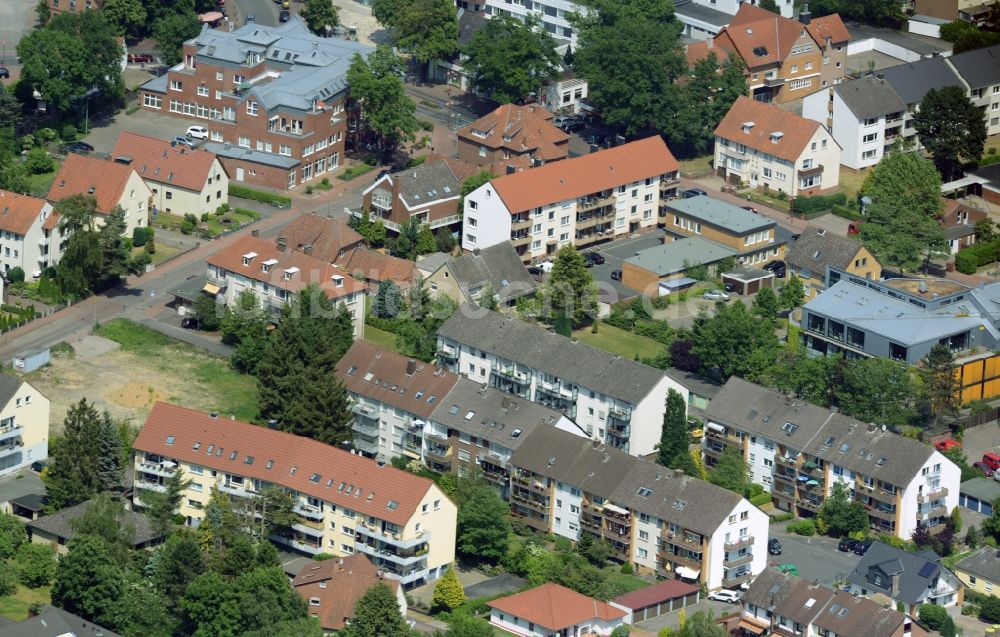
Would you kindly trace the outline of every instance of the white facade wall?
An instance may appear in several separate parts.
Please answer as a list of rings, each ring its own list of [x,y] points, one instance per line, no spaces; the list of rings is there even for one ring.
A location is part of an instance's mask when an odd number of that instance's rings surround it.
[[[548,637],[554,634],[550,629],[529,623],[528,621],[491,608],[490,623],[508,632],[525,637]],[[594,620],[590,622],[564,628],[565,632],[559,634],[572,635],[590,635],[609,636],[615,628],[623,623],[624,618],[612,621]]]
[[[967,92],[970,98],[975,105],[984,109],[984,115],[987,125],[987,135],[994,135],[1000,133],[1000,83]]]
[[[755,576],[766,568],[768,559],[767,548],[769,528],[769,518],[765,513],[745,499],[741,499],[737,505],[730,513],[728,517],[711,536],[704,563],[708,570],[707,574],[702,573],[702,580],[710,590],[717,589],[723,586],[726,574],[734,575],[742,570],[748,570]],[[727,559],[735,559],[744,554],[752,554],[752,560],[744,565],[728,568],[722,563]],[[747,548],[738,549],[727,553],[725,546],[727,542],[736,542],[748,538],[753,538],[753,543]]]
[[[629,449],[630,454],[640,456],[646,455],[654,452],[661,436],[666,399],[670,388],[682,395],[686,409],[689,399],[689,390],[665,374],[660,381],[634,409],[631,421],[631,433]]]
[[[511,214],[490,183],[486,183],[467,195],[464,202],[462,237],[462,249],[468,251],[489,247],[509,240],[511,233]]]
[[[635,536],[632,543],[632,562],[637,566],[643,567],[655,572],[658,566],[657,557],[659,540],[662,528],[665,523],[656,518],[651,518],[641,513],[632,516]]]
[[[750,469],[749,475],[751,482],[761,484],[766,492],[772,492],[776,450],[776,446],[773,441],[761,436],[750,436],[748,447],[748,462]]]
[[[909,538],[916,527],[918,516],[926,523],[928,510],[938,506],[946,506],[946,516],[958,505],[961,480],[961,472],[959,468],[938,451],[934,451],[918,473],[907,485],[895,485],[904,490],[901,496],[897,537]],[[922,493],[934,498],[921,504],[917,499]],[[939,497],[930,496],[939,490],[947,488],[947,494]]]
[[[579,488],[562,482],[556,481],[553,512],[551,527],[552,532],[574,541],[578,540],[580,527],[580,515],[582,504],[582,493]]]
[[[121,197],[117,203],[125,210],[126,231],[123,236],[131,238],[133,231],[136,227],[144,227],[148,225],[148,216],[149,212],[147,204],[152,193],[149,188],[137,173],[133,169],[126,184]]]
[[[145,180],[146,185],[150,188],[153,198],[153,205],[160,213],[164,213],[182,216],[186,213],[194,214],[199,217],[204,213],[214,212],[219,206],[228,202],[228,177],[219,160],[215,159],[212,163],[211,167],[200,190],[181,188],[170,184],[149,179]]]
[[[568,20],[569,14],[583,12],[584,8],[580,5],[566,0],[525,0],[523,4],[498,0],[486,0],[486,14],[491,15],[509,15],[522,20],[529,14],[538,17],[542,28],[552,35],[564,40],[569,39],[575,50],[577,35]]]
[[[725,166],[728,175],[735,174],[754,188],[764,185],[772,190],[783,192],[795,197],[801,188],[832,188],[839,184],[840,147],[826,129],[824,116],[821,127],[815,133],[796,160],[792,162],[747,146],[738,140],[716,137],[715,150],[715,166]],[[798,171],[822,164],[824,170],[818,175],[819,183],[812,185],[804,184]],[[816,95],[828,95],[822,91]]]
[[[45,267],[57,265],[61,255],[60,250],[61,238],[57,228],[53,228],[47,238],[42,225],[52,212],[51,204],[45,203],[36,219],[26,233],[22,235],[10,231],[0,230],[0,267],[4,273],[15,267],[21,267],[28,279],[39,276]],[[42,255],[47,247],[48,253]]]
[[[48,445],[50,404],[48,399],[27,382],[22,382],[14,395],[6,405],[0,406],[0,476],[9,475],[40,460],[45,460],[48,456]]]

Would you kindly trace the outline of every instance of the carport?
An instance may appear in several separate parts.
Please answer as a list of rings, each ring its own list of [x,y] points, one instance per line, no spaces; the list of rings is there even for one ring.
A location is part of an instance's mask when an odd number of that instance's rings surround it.
[[[755,293],[764,287],[773,288],[774,274],[768,271],[756,268],[740,267],[730,272],[724,273],[721,278],[724,285],[731,291],[741,295],[749,295]]]
[[[959,505],[987,516],[992,516],[992,503],[1000,494],[1000,483],[990,478],[975,478],[961,483],[960,490]]]
[[[665,580],[663,581],[622,595],[611,600],[611,605],[631,613],[626,621],[633,624],[644,621],[698,602],[700,597],[700,587],[677,580]]]

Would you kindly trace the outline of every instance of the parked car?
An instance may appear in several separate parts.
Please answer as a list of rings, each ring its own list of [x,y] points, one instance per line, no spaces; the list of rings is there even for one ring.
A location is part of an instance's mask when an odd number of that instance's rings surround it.
[[[852,552],[857,547],[858,541],[854,539],[845,537],[840,540],[838,544],[838,550],[846,552]]]
[[[734,604],[738,602],[740,598],[740,596],[738,592],[731,590],[723,589],[709,593],[708,599],[718,601]]]
[[[611,279],[617,281],[621,281],[622,279],[622,270],[614,270],[611,274]]]
[[[561,128],[573,122],[577,121],[577,117],[573,115],[558,115],[553,118],[553,123],[556,127]]]
[[[987,465],[991,469],[995,472],[1000,468],[1000,454],[992,453],[993,452],[988,452],[983,454],[981,462]]]
[[[584,122],[577,120],[576,121],[572,121],[562,126],[561,128],[564,132],[568,133],[572,133],[577,132],[582,130],[587,126]]]
[[[149,54],[128,54],[127,60],[129,64],[151,63],[154,62],[153,56]]]
[[[593,264],[598,265],[605,264],[606,260],[604,256],[597,252],[588,252],[584,254],[584,258],[589,261]]]
[[[186,137],[182,136],[177,136],[171,140],[172,146],[182,145],[191,148],[195,148],[196,144],[190,139]]]
[[[771,538],[768,543],[768,555],[782,555],[782,548],[781,544],[779,540],[775,538]]]
[[[528,274],[535,280],[539,282],[543,280],[544,275],[544,271],[541,267],[535,266],[528,266],[527,269]]]
[[[284,9],[279,12],[279,22],[288,22],[290,19],[290,10]]]
[[[64,146],[64,150],[68,152],[74,152],[80,154],[86,154],[94,151],[94,147],[86,142],[76,141],[77,142],[72,142]]]
[[[721,290],[707,290],[703,293],[702,298],[707,300],[722,301],[729,301],[731,297],[729,293]]]
[[[943,453],[947,452],[955,448],[961,448],[961,443],[953,439],[948,438],[948,439],[941,440],[934,443],[934,448]]]
[[[988,477],[992,477],[994,474],[994,470],[989,467],[989,466],[982,462],[977,462],[973,464],[973,468],[978,469],[983,472],[984,476]]]
[[[245,23],[256,23],[255,13],[250,13],[246,16]]]
[[[694,188],[685,190],[680,193],[681,198],[690,198],[700,196],[707,196],[707,192],[699,188]]]
[[[208,129],[205,127],[195,125],[197,126],[191,126],[187,129],[186,133],[186,137],[190,138],[201,139],[208,139]]]
[[[868,540],[864,540],[857,543],[853,551],[856,555],[863,556],[868,551],[872,544],[872,541]]]
[[[45,468],[49,466],[49,460],[39,460],[34,462],[30,466],[31,470],[37,473],[41,473]]]
[[[862,224],[862,222],[851,222],[848,226],[848,235],[856,235],[860,234],[860,227]]]
[[[585,141],[590,145],[601,146],[605,144],[607,140],[605,136],[597,134],[593,134],[588,137]]]
[[[781,260],[776,260],[770,262],[763,266],[763,269],[772,273],[773,273],[776,278],[783,278],[786,276],[787,268],[786,263]]]
[[[5,66],[0,65],[0,78],[5,79],[9,79],[10,77],[10,73],[9,69]]]
[[[197,330],[199,326],[199,322],[197,318],[193,317],[186,317],[181,319],[181,327],[186,329],[190,329]]]

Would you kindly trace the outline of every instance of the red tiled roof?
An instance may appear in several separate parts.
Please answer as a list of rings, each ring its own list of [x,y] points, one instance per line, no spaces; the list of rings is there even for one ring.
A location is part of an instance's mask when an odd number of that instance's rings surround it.
[[[336,299],[347,294],[367,290],[366,284],[349,276],[331,264],[309,255],[290,250],[280,251],[275,243],[251,236],[242,238],[209,258],[206,263],[234,273],[296,293],[311,283],[316,283],[325,291],[330,299]],[[298,268],[289,279],[285,279],[285,271],[292,268]],[[275,260],[266,273],[263,268],[264,261]],[[250,262],[244,266],[244,255],[255,253]],[[339,277],[341,285],[337,286],[333,276]]]
[[[279,240],[283,238],[289,250],[301,251],[311,245],[312,256],[332,264],[346,251],[364,244],[364,238],[347,224],[345,218],[332,218],[314,213],[301,214],[285,227],[279,236]]]
[[[827,37],[833,43],[841,43],[850,41],[850,35],[839,15],[835,13],[828,15],[811,19],[810,24],[806,26],[807,30],[818,45],[825,45]]]
[[[669,579],[619,596],[610,601],[634,610],[645,608],[658,603],[686,596],[698,592],[700,587],[677,580]]]
[[[709,53],[715,53],[717,62],[721,64],[729,57],[730,52],[723,48],[714,46],[714,40],[698,40],[687,45],[685,49],[685,54],[688,66],[693,67],[700,61],[708,57]]]
[[[523,105],[505,104],[458,131],[459,137],[493,149],[507,148],[520,154],[531,151],[534,156],[546,161],[565,158],[567,156],[569,135],[555,126],[552,122],[553,114],[538,105]],[[485,133],[484,137],[473,132]]]
[[[0,189],[0,229],[12,232],[21,235],[25,235],[31,227],[35,221],[39,219],[43,208],[48,204],[45,200]]]
[[[817,122],[803,118],[777,107],[740,95],[715,130],[715,135],[789,161],[796,161],[821,125]],[[753,126],[748,133],[743,131],[743,123],[754,122]],[[771,141],[772,133],[783,133],[776,143]]]
[[[309,614],[318,618],[323,630],[339,630],[343,628],[347,620],[353,618],[355,604],[374,584],[385,583],[396,593],[400,582],[380,577],[378,568],[372,564],[365,554],[358,553],[340,558],[308,562],[292,582],[292,586],[308,603],[311,598],[318,599],[319,605],[308,604]],[[321,587],[319,582],[325,582],[325,586]]]
[[[359,247],[349,251],[336,260],[335,264],[349,275],[353,276],[357,273],[367,280],[379,282],[387,279],[392,281],[403,289],[409,289],[417,276],[415,262],[409,260],[396,257],[363,247]]]
[[[406,525],[433,483],[429,480],[311,439],[268,428],[230,419],[222,415],[212,419],[210,414],[162,402],[156,402],[133,446],[137,450],[277,484],[340,506],[399,525]]]
[[[122,132],[111,154],[116,158],[125,156],[131,158],[133,167],[144,180],[157,182],[200,192],[206,184],[217,156],[205,150],[188,148],[182,145],[171,146],[170,142],[129,132]]]
[[[784,61],[788,56],[791,48],[799,37],[804,27],[801,23],[781,16],[747,3],[743,3],[729,25],[722,30],[730,39],[748,68],[752,68]],[[766,53],[760,56],[755,50],[761,50]]]
[[[549,583],[520,593],[488,602],[489,606],[550,630],[557,631],[594,619],[611,620],[625,617],[627,613],[608,604],[586,596],[554,583]]]
[[[579,197],[610,188],[678,170],[680,166],[660,136],[654,136],[613,148],[561,161],[545,164],[539,167],[496,178],[490,182],[509,210],[513,214],[555,202]]]
[[[133,172],[133,167],[112,161],[73,153],[69,153],[61,166],[46,198],[52,202],[57,202],[70,196],[79,194],[94,196],[97,201],[97,213],[110,214],[122,198],[127,183]]]
[[[49,215],[43,223],[42,228],[46,230],[50,230],[54,229],[58,225],[59,217],[57,213],[53,212],[53,213]]]

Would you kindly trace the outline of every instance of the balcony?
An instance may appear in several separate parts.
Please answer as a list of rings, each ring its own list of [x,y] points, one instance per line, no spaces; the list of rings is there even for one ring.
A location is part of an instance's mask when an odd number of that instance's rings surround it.
[[[411,566],[425,561],[428,551],[426,547],[415,551],[408,551],[402,554],[391,551],[363,542],[355,542],[355,550],[375,558],[379,558],[404,566]]]
[[[918,513],[918,520],[922,515],[926,515],[931,518],[938,517],[942,517],[948,515],[948,508],[944,505],[937,505],[933,506],[924,513]]]
[[[737,556],[732,558],[727,558],[723,560],[723,566],[727,568],[733,568],[749,564],[753,561],[753,554],[746,554],[741,556]]]
[[[304,139],[314,134],[313,130],[306,131],[302,128],[298,128],[274,126],[269,126],[266,132],[270,133],[298,139]]]
[[[515,492],[511,494],[511,498],[516,502],[539,512],[544,513],[548,512],[549,507],[547,502],[539,499],[529,497],[521,493]]]
[[[413,548],[423,543],[431,541],[431,533],[426,531],[417,532],[413,538],[408,539],[404,539],[400,533],[384,530],[378,525],[371,525],[366,522],[363,522],[356,525],[355,529],[357,533],[379,540],[396,547],[406,549]]]
[[[305,542],[300,540],[273,535],[270,539],[277,542],[293,548],[294,549],[311,555],[315,555],[323,552],[323,546],[317,543]]]
[[[292,509],[295,514],[314,520],[324,520],[324,512],[319,507],[312,505],[299,503],[294,505]]]
[[[457,360],[458,356],[458,350],[453,346],[442,344],[438,349],[438,355],[445,358],[453,360]]]
[[[518,230],[528,228],[531,226],[531,218],[526,216],[522,218],[516,217],[512,218],[512,230]]]
[[[663,556],[669,561],[676,565],[683,566],[696,570],[700,570],[703,565],[702,560],[699,558],[683,555],[678,555],[670,553],[667,553]]]
[[[723,579],[723,586],[734,586],[739,585],[750,580],[753,574],[749,571],[745,571],[740,573],[731,575],[725,575]]]
[[[530,490],[540,494],[547,495],[549,494],[549,487],[543,483],[535,481],[528,477],[521,474],[515,474],[512,479],[516,483],[525,487]]]
[[[786,456],[779,456],[775,455],[775,461],[780,464],[789,467],[796,467],[798,463],[798,459]]]
[[[373,406],[362,403],[357,403],[351,407],[351,411],[357,415],[368,418],[377,418],[377,410]]]
[[[499,367],[491,369],[491,373],[500,377],[506,380],[511,380],[520,384],[525,385],[530,383],[530,377],[528,373],[519,370],[514,366],[499,366]]]
[[[352,425],[352,430],[357,433],[369,436],[370,437],[378,436],[379,432],[379,427],[374,424],[369,424],[363,421],[356,420]]]
[[[581,198],[577,200],[577,212],[580,213],[597,209],[614,204],[615,200],[614,196],[610,196],[606,197],[591,197]]]
[[[945,497],[950,493],[946,487],[939,487],[932,491],[919,493],[917,497],[917,502],[921,504]]]
[[[139,489],[158,492],[159,493],[167,493],[167,487],[159,483],[151,481],[141,477],[138,477],[135,481],[134,487]]]
[[[509,483],[509,476],[504,470],[488,471],[484,469],[483,474],[484,478],[493,483],[503,486],[507,486]]]
[[[775,76],[773,77],[764,77],[764,85],[768,87],[777,87],[781,86],[785,83],[786,79],[782,77]]]
[[[146,473],[163,477],[171,477],[176,471],[177,467],[175,463],[169,461],[159,462],[155,462],[144,460],[138,464],[137,470]],[[0,439],[8,437],[3,431],[0,431]]]
[[[323,534],[323,526],[322,522],[318,522],[301,519],[297,522],[292,523],[291,527],[298,532],[315,537],[322,538]]]
[[[450,461],[450,457],[452,453],[452,447],[449,445],[443,445],[435,443],[428,443],[427,449],[426,451],[428,456],[436,458],[445,461]]]
[[[879,519],[894,522],[897,512],[877,507],[871,507],[868,511],[869,515]]]
[[[570,388],[563,386],[559,383],[554,383],[546,381],[542,381],[538,386],[541,391],[564,400],[575,401],[578,395],[578,392],[576,388]]]
[[[668,543],[684,548],[696,550],[700,552],[703,548],[703,544],[701,538],[684,533],[674,533],[666,532],[661,535]]]
[[[246,488],[242,485],[226,482],[222,482],[217,484],[219,490],[230,495],[241,497],[247,497],[256,494],[251,490]]]
[[[728,552],[751,546],[754,542],[754,536],[746,536],[730,542],[726,542],[724,545],[724,550]]]
[[[821,503],[817,502],[807,499],[801,499],[795,503],[801,508],[809,511],[816,512],[820,509]]]
[[[632,414],[632,409],[620,406],[616,406],[609,409],[609,415],[610,417],[620,421],[630,421]]]
[[[808,168],[802,168],[798,170],[799,176],[807,176],[820,173],[824,170],[824,166],[821,164],[817,164]]]

